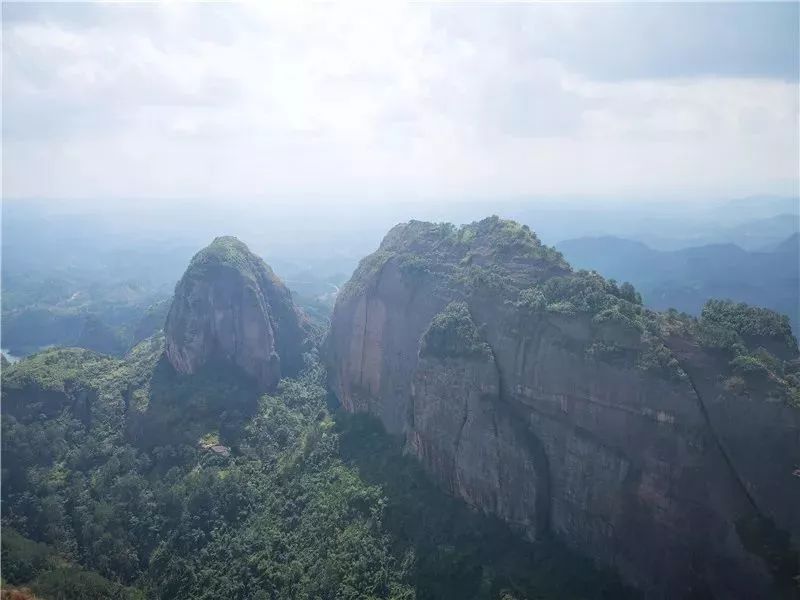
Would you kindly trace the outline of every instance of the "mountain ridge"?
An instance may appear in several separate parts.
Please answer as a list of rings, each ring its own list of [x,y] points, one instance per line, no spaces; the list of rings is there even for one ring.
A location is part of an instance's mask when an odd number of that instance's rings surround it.
[[[709,244],[670,251],[653,249],[645,244],[612,236],[586,237],[563,241],[555,246],[576,266],[598,271],[608,277],[632,282],[641,292],[646,304],[657,310],[672,308],[697,316],[708,299],[721,298],[763,306],[788,315],[796,333],[800,328],[800,250],[797,234],[793,234],[769,251],[750,251],[734,244]]]

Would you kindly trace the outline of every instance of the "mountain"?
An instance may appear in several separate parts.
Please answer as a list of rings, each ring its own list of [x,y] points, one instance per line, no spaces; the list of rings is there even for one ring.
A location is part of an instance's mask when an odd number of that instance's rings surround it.
[[[325,371],[312,344],[299,374],[287,377],[294,345],[280,337],[304,324],[266,266],[233,238],[220,238],[196,256],[177,288],[167,330],[183,329],[204,342],[183,347],[183,352],[214,346],[208,358],[188,374],[176,372],[165,354],[165,334],[161,330],[118,358],[79,348],[48,348],[2,368],[2,537],[3,597],[75,600],[98,598],[181,600],[336,598],[406,600],[473,600],[539,598],[624,599],[636,597],[613,573],[603,571],[556,540],[526,541],[497,519],[477,512],[432,484],[418,464],[373,417],[328,411]],[[263,354],[244,356],[252,347],[237,343],[232,354],[225,354],[225,339],[245,334],[261,335],[270,326],[276,353],[280,352],[281,382],[268,393],[242,370]],[[142,330],[163,325],[163,306],[156,305]],[[443,342],[432,332],[429,345],[434,354]]]
[[[413,221],[393,227],[374,254],[364,258],[337,298],[326,347],[329,384],[345,411],[375,414],[444,489],[481,511],[497,516],[530,539],[557,538],[602,564],[617,569],[626,580],[653,598],[690,597],[763,598],[792,593],[798,571],[795,546],[800,538],[800,488],[795,461],[800,452],[800,385],[797,343],[786,318],[768,310],[722,301],[709,302],[698,319],[672,312],[659,314],[641,306],[641,297],[629,283],[620,286],[594,273],[573,270],[559,252],[542,244],[528,227],[494,217],[461,227]]]
[[[795,233],[774,247],[772,251],[778,254],[784,254],[796,257],[800,252],[800,233]]]
[[[196,254],[175,289],[175,295],[166,320],[166,356],[176,371],[186,374],[194,373],[206,363],[220,361],[235,364],[254,379],[263,390],[273,390],[282,375],[295,374],[301,369],[309,335],[309,325],[304,315],[294,304],[289,290],[262,260],[249,251],[247,246],[234,237],[218,237],[207,247]]]
[[[795,211],[794,215],[790,213],[775,215],[770,217],[751,220],[722,230],[718,233],[721,240],[730,240],[747,249],[756,249],[795,234],[800,230],[800,217]]]
[[[641,243],[614,237],[589,237],[564,241],[555,246],[576,267],[594,270],[619,281],[630,281],[641,293],[646,305],[661,311],[672,308],[695,315],[699,314],[704,304],[711,298],[724,298],[766,307],[789,316],[795,332],[800,331],[800,245],[796,232],[767,252],[747,251],[733,244],[708,245],[672,251],[655,250]]]
[[[646,310],[636,289],[572,267],[526,227],[494,217],[466,226],[412,222],[394,227],[339,292],[321,365],[312,330],[275,274],[234,237],[218,238],[191,261],[169,306],[154,304],[133,335],[157,331],[120,357],[77,348],[50,348],[2,367],[2,544],[4,585],[45,598],[276,598],[502,599],[543,598],[621,599],[638,595],[615,576],[615,570],[647,597],[781,598],[796,595],[798,520],[797,466],[800,394],[798,350],[785,318],[771,311],[727,301],[710,301],[698,317]],[[104,338],[104,323],[88,323],[86,337]],[[346,410],[332,412],[331,390]]]
[[[765,213],[774,214],[787,214],[800,215],[800,198],[796,196],[751,196],[749,197],[739,198],[723,202],[723,208],[739,217],[755,218],[762,217]]]
[[[128,281],[114,281],[111,274],[108,279],[84,279],[76,270],[47,276],[39,272],[26,272],[22,274],[9,274],[3,271],[2,312],[2,342],[14,355],[27,355],[49,346],[81,346],[92,350],[121,355],[143,338],[136,339],[131,335],[150,306],[166,297],[164,290]]]
[[[288,202],[207,204],[200,211],[189,201],[143,204],[131,202],[91,203],[4,199],[2,210],[2,345],[14,355],[25,356],[49,346],[75,346],[87,315],[94,316],[114,330],[128,351],[141,337],[135,330],[150,306],[173,296],[174,286],[194,254],[223,230],[247,241],[252,252],[264,258],[293,292],[293,299],[315,323],[326,325],[332,308],[332,296],[363,257],[374,249],[390,226],[414,218],[432,221],[470,222],[493,212],[532,226],[541,238],[551,244],[587,236],[609,235],[643,242],[651,248],[671,250],[714,243],[733,243],[748,250],[772,249],[790,234],[798,231],[798,199],[761,197],[729,201],[678,202],[649,199],[634,202],[602,198],[496,197],[463,201],[384,201],[366,211],[364,202]],[[763,299],[753,296],[742,300],[765,306]],[[686,289],[688,301],[699,307],[701,303]],[[784,313],[785,307],[768,305]]]

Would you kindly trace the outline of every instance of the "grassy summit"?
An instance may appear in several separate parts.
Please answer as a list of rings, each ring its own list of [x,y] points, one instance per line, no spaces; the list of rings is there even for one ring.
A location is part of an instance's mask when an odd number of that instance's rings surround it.
[[[537,236],[527,226],[493,216],[458,228],[450,223],[431,223],[413,220],[396,226],[387,233],[378,250],[361,261],[353,276],[342,290],[341,295],[345,298],[358,294],[389,261],[395,261],[409,282],[432,276],[438,280],[444,288],[467,284],[493,283],[504,286],[524,286],[547,274],[569,272],[569,266],[558,251],[541,243]]]
[[[236,237],[232,236],[221,236],[216,238],[208,246],[198,252],[192,259],[190,266],[199,266],[205,264],[215,263],[236,265],[244,267],[247,260],[251,254],[248,247]]]
[[[244,242],[233,236],[222,236],[214,239],[211,244],[199,251],[191,260],[185,276],[204,276],[217,267],[228,267],[236,270],[246,277],[252,280],[258,280],[260,276],[265,275],[272,280],[278,280],[267,264],[259,257],[252,253]]]

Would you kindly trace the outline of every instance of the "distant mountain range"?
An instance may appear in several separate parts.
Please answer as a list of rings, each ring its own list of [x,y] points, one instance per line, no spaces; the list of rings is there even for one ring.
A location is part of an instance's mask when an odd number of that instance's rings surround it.
[[[640,242],[616,237],[589,237],[567,240],[556,245],[573,267],[594,270],[607,277],[630,282],[640,291],[646,304],[661,311],[670,307],[696,315],[709,298],[723,298],[764,306],[790,316],[795,333],[800,332],[800,234],[795,232],[778,244],[766,246],[763,251],[748,251],[735,244],[713,244],[670,251],[656,250]]]

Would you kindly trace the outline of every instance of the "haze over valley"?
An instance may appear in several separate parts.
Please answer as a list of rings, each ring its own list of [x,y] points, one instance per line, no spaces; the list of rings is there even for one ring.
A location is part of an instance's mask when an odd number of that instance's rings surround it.
[[[95,203],[11,200],[4,202],[3,273],[3,343],[12,355],[25,355],[49,345],[75,345],[84,334],[84,346],[118,355],[157,329],[158,319],[147,325],[151,316],[163,320],[175,284],[195,250],[219,234],[236,234],[275,267],[307,312],[321,323],[329,319],[336,293],[363,256],[376,249],[384,232],[396,223],[414,219],[466,223],[494,213],[527,224],[547,243],[556,247],[578,268],[592,269],[620,281],[630,281],[642,292],[647,305],[660,310],[671,308],[697,315],[707,299],[722,298],[762,305],[788,315],[796,332],[798,324],[797,233],[800,228],[800,202],[790,196],[709,201],[704,203],[609,201],[598,199],[545,199],[382,202],[367,212],[360,201],[261,200],[195,203],[188,201],[117,201],[98,209]]]

